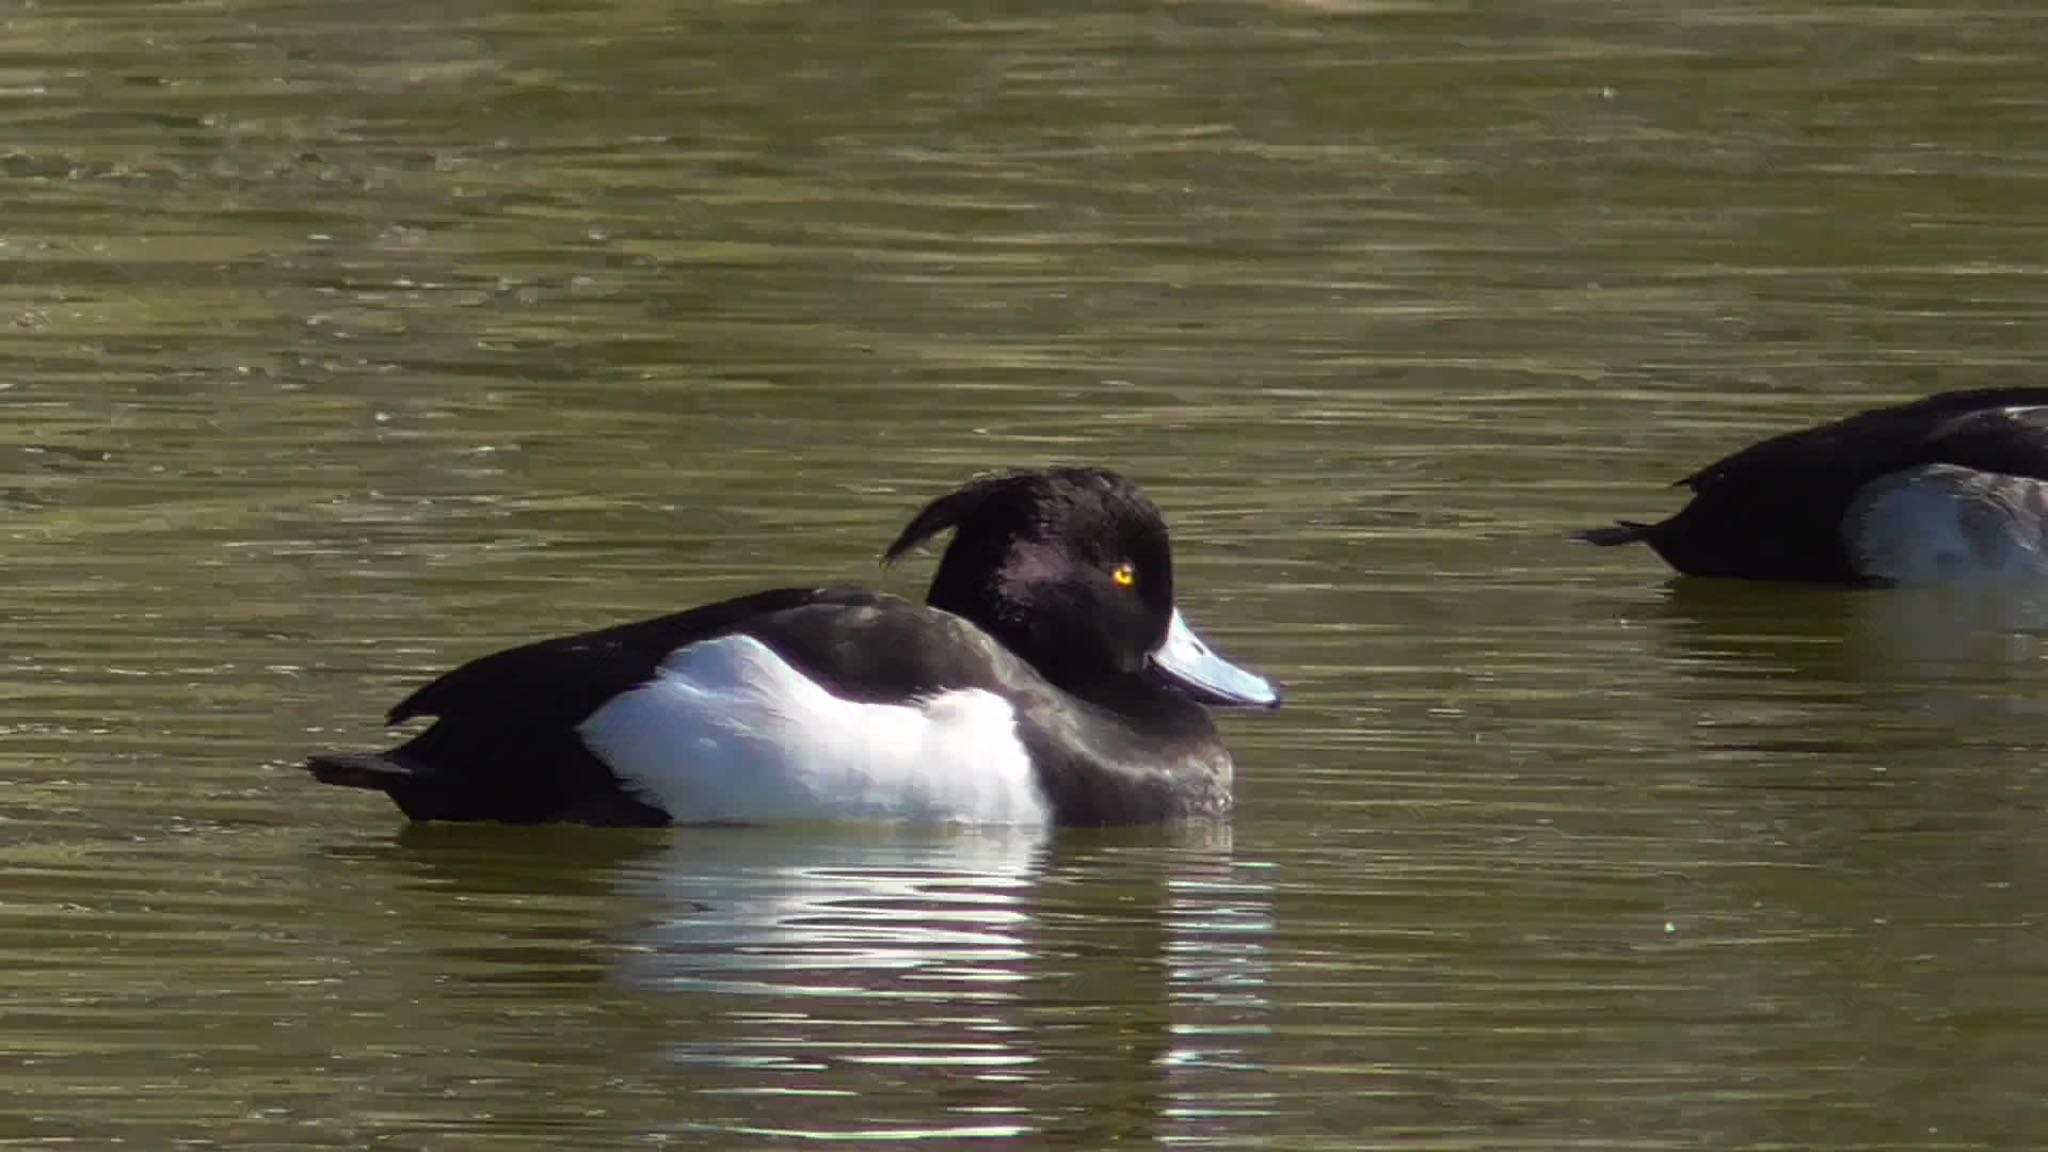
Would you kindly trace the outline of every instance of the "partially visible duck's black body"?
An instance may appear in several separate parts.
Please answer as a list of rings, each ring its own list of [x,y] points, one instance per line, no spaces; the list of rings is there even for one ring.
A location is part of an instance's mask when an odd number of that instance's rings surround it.
[[[1677,514],[1654,525],[1628,521],[1578,534],[1580,539],[1603,546],[1645,542],[1678,572],[1695,576],[1848,584],[1889,582],[1923,573],[1932,578],[1982,561],[2020,567],[2011,557],[2029,548],[2040,527],[2026,505],[2040,496],[2037,481],[2048,480],[2048,388],[2003,388],[1940,394],[1769,438],[1713,463],[1678,482],[1695,495]]]
[[[948,527],[955,531],[924,605],[867,590],[770,590],[680,613],[501,651],[452,670],[399,702],[388,720],[435,717],[430,728],[387,753],[318,755],[308,765],[321,781],[385,791],[412,819],[619,824],[862,817],[1126,824],[1222,814],[1230,809],[1231,761],[1198,697],[1213,703],[1277,704],[1269,687],[1200,648],[1175,611],[1170,550],[1158,511],[1129,481],[1100,469],[1051,469],[986,477],[930,503],[887,551],[891,560]],[[895,736],[911,742],[915,763],[891,764]]]

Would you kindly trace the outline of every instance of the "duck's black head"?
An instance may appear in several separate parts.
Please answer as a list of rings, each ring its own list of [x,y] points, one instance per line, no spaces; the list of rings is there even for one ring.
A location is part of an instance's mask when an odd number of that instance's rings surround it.
[[[1204,704],[1276,706],[1280,698],[1272,684],[1215,656],[1184,623],[1176,609],[1171,551],[1165,522],[1155,504],[1132,482],[1106,469],[1063,467],[1015,471],[978,478],[926,505],[890,546],[883,557],[889,563],[942,530],[955,531],[928,591],[927,603],[975,622],[1058,686],[1087,696],[1091,687],[1122,677],[1155,674]]]

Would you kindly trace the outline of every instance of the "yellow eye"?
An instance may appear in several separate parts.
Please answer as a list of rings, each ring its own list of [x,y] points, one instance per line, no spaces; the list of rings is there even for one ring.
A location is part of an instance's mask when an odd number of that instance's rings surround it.
[[[1136,575],[1133,566],[1127,562],[1118,565],[1111,573],[1114,583],[1120,587],[1127,588],[1133,587],[1136,582]]]

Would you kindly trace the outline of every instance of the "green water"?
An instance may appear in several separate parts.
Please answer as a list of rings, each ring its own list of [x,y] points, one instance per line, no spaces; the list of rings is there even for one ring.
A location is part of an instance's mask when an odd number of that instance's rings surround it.
[[[794,1148],[831,1139],[1083,1148],[1147,1141],[1263,1148],[2038,1148],[2048,1132],[2048,934],[2043,921],[2042,610],[1944,597],[1670,585],[1652,556],[1574,547],[1567,530],[1677,507],[1667,482],[1760,434],[1938,388],[2027,381],[2048,348],[2048,17],[2029,4],[1417,3],[305,5],[17,4],[0,48],[0,876],[0,1141],[13,1148]],[[376,746],[380,712],[420,678],[497,646],[784,583],[863,583],[916,593],[929,560],[884,574],[874,559],[916,504],[978,469],[1055,460],[1109,463],[1143,480],[1174,523],[1185,608],[1222,650],[1290,686],[1289,710],[1224,720],[1241,772],[1231,829],[1067,835],[406,829],[378,797],[318,787],[291,769],[308,748]]]

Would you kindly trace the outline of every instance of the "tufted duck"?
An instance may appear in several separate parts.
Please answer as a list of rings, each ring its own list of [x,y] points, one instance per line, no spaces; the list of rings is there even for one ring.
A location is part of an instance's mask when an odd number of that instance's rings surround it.
[[[1654,525],[1628,521],[1576,534],[1581,539],[1602,546],[1644,542],[1684,575],[1851,584],[1914,584],[2048,576],[2048,387],[1947,392],[1760,441],[1681,480],[1695,495],[1680,512]]]
[[[1103,825],[1225,815],[1231,806],[1232,761],[1202,705],[1277,707],[1275,687],[1210,652],[1178,613],[1168,533],[1156,506],[1132,482],[1106,469],[1054,468],[984,476],[928,503],[885,551],[885,564],[946,529],[954,530],[923,604],[876,592],[828,589],[769,590],[663,617],[513,648],[474,660],[419,688],[390,711],[389,723],[432,716],[433,725],[388,752],[314,755],[306,766],[323,782],[386,792],[412,820],[650,824],[842,819]]]

